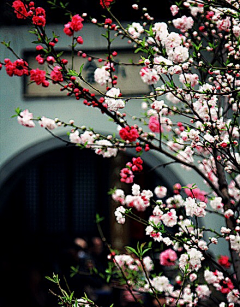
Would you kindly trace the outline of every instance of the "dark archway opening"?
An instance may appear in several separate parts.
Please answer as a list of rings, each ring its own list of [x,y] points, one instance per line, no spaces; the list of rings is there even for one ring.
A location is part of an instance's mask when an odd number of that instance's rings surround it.
[[[75,145],[51,150],[34,158],[17,168],[2,186],[0,190],[2,202],[0,218],[1,240],[0,273],[4,283],[0,297],[0,306],[9,307],[15,307],[16,303],[21,307],[56,306],[56,300],[48,291],[49,283],[45,280],[45,276],[52,276],[53,272],[60,274],[70,267],[69,254],[74,246],[73,242],[76,237],[82,237],[88,240],[93,237],[98,236],[97,228],[94,222],[96,213],[106,218],[102,224],[104,233],[108,240],[111,240],[111,227],[114,217],[111,216],[110,208],[111,198],[108,194],[109,189],[115,185],[119,172],[119,167],[123,167],[131,159],[129,154],[123,152],[119,154],[118,159],[105,159],[96,155],[92,150],[79,150]],[[155,172],[149,172],[150,167],[145,164],[143,174],[138,176],[136,180],[144,189],[152,189],[157,185],[164,185],[171,189],[160,175]],[[138,228],[135,224],[129,231],[130,235],[129,242],[140,240],[144,233],[144,228]]]

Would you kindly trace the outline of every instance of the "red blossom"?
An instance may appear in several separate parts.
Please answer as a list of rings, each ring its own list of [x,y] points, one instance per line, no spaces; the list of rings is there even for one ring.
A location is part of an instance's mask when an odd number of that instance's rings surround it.
[[[229,294],[227,293],[231,292],[232,289],[234,289],[234,286],[231,280],[230,279],[226,280],[228,281],[224,280],[221,283],[221,287],[220,291],[224,294]]]
[[[53,83],[60,82],[64,81],[63,80],[63,77],[61,71],[62,68],[59,66],[55,66],[50,75]]]
[[[151,116],[149,120],[149,124],[148,125],[149,129],[153,132],[159,133],[160,132],[160,128],[159,121],[157,117],[158,116]],[[163,131],[162,127],[161,126],[161,131]]]
[[[189,197],[195,198],[203,202],[206,202],[207,204],[207,199],[206,194],[208,194],[204,191],[202,191],[198,188],[189,189],[193,186],[191,185],[193,184],[188,184],[189,190],[188,188],[185,188],[184,191],[187,195]]]
[[[83,25],[82,22],[84,19],[77,14],[73,16],[71,21],[66,24],[65,23],[64,29],[64,33],[69,36],[72,36],[74,32],[76,32],[82,29]]]
[[[181,189],[181,187],[180,183],[176,183],[175,185],[174,183],[173,190],[174,194],[179,194]]]
[[[37,7],[35,11],[35,14],[32,19],[33,24],[35,25],[44,27],[46,23],[46,14],[44,9],[40,7]]]
[[[82,21],[85,19],[81,18],[78,14],[76,15],[75,15],[72,17],[71,26],[73,30],[74,31],[76,32],[82,29],[83,26]]]
[[[43,70],[39,70],[38,68],[36,69],[32,69],[30,72],[30,80],[35,82],[38,85],[42,84],[45,88],[46,87],[50,84],[49,83],[46,79],[46,72]]]
[[[14,62],[12,62],[8,59],[5,59],[5,68],[8,75],[11,76],[15,75],[18,76],[29,75],[28,64],[27,62],[22,59],[19,59]]]
[[[133,127],[126,126],[126,127],[121,129],[119,132],[120,137],[124,140],[127,141],[132,142],[136,141],[139,136],[137,129],[136,129]]]
[[[84,42],[82,37],[80,36],[78,36],[76,40],[77,40],[78,44],[83,44],[83,42]]]
[[[221,255],[218,260],[218,263],[222,266],[226,268],[229,268],[231,265],[229,261],[229,257],[227,256],[225,256]]]
[[[100,5],[104,8],[106,8],[107,6],[107,9],[114,0],[100,0]]]
[[[44,27],[46,23],[46,21],[45,17],[41,16],[33,16],[32,21],[34,25],[40,26]]]
[[[22,1],[17,0],[13,2],[12,6],[14,9],[14,13],[16,13],[16,17],[19,19],[26,19],[28,17],[28,13],[24,4]]]
[[[143,165],[142,167],[143,161],[140,157],[137,158],[132,158],[133,165],[132,167],[132,171],[137,172],[141,172],[143,169]]]
[[[36,58],[36,60],[40,65],[45,63],[43,62],[45,61],[43,57],[41,55],[37,55]]]
[[[68,23],[64,25],[64,33],[69,36],[72,36],[74,32],[72,28],[71,27],[71,22],[68,22]]]

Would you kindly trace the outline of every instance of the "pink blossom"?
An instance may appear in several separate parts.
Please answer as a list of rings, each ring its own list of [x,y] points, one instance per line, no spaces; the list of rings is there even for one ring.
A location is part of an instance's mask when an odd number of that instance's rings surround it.
[[[181,38],[180,34],[173,32],[172,32],[165,38],[164,42],[163,40],[165,46],[168,52],[169,50],[170,52],[170,50],[179,46],[182,44],[182,36]],[[182,73],[182,70],[181,71]]]
[[[201,261],[203,260],[203,256],[202,253],[195,248],[192,248],[188,250],[186,254],[182,254],[179,259],[179,266],[181,270],[185,271],[186,268],[188,272],[194,271],[192,270],[198,271],[201,267]]]
[[[113,0],[100,0],[100,4],[105,10],[106,6],[108,8],[111,4],[112,1],[113,3]]]
[[[144,266],[147,271],[149,271],[153,270],[154,266],[152,259],[148,256],[144,257],[143,260]]]
[[[142,27],[140,23],[134,22],[133,22],[131,26],[128,29],[129,34],[135,39],[140,37],[141,33],[145,32],[144,31],[144,28]]]
[[[167,188],[163,186],[157,186],[154,190],[154,192],[157,196],[158,198],[162,198],[166,196],[167,192]]]
[[[41,65],[44,64],[44,60],[45,61],[43,57],[41,55],[37,55],[36,57],[36,61]]]
[[[123,168],[120,173],[121,178],[121,182],[130,183],[134,182],[133,181],[134,176],[132,171],[128,168]]]
[[[73,16],[71,22],[71,26],[73,30],[74,31],[76,32],[82,29],[83,26],[82,21],[84,20],[83,18],[78,15],[80,14],[77,14]]]
[[[161,242],[163,238],[162,239],[162,235],[161,232],[159,232],[155,231],[151,225],[150,225],[148,226],[147,226],[145,230],[146,234],[147,235],[148,235],[152,238],[153,238],[154,241]]]
[[[186,17],[185,15],[180,18],[174,19],[173,22],[174,27],[180,30],[184,33],[185,32],[193,27],[194,21],[192,18],[193,17]]]
[[[211,293],[211,292],[208,286],[206,285],[198,285],[196,289],[196,292],[199,298],[209,297]]]
[[[152,285],[157,291],[161,292],[165,291],[163,292],[171,292],[173,290],[173,286],[170,283],[168,278],[164,276],[156,276],[158,277],[154,277],[152,281]]]
[[[186,83],[191,85],[191,87],[193,87],[198,84],[198,80],[199,78],[197,74],[193,74],[187,73],[189,74],[181,74],[179,77],[179,81],[184,84],[186,84]]]
[[[18,123],[24,126],[29,127],[35,127],[35,124],[32,119],[33,119],[33,114],[28,111],[30,110],[26,109],[23,111],[19,113],[21,114],[17,117]]]
[[[120,224],[124,224],[125,222],[125,214],[124,216],[126,209],[122,206],[121,206],[116,209],[114,214],[118,223]]]
[[[125,200],[125,195],[123,190],[121,189],[116,189],[112,195],[112,199],[117,202],[121,202],[119,203],[124,204]]]
[[[164,266],[171,266],[175,265],[175,261],[177,260],[177,255],[175,251],[171,249],[168,249],[166,250],[160,254],[160,264]]]
[[[167,50],[168,52],[168,56],[170,60],[177,64],[185,62],[189,57],[189,53],[188,48],[181,46],[177,46],[177,47],[173,49]]]
[[[231,26],[231,22],[230,17],[226,17],[225,19],[218,20],[217,22],[217,26],[219,30],[224,31],[229,31],[229,30]]]
[[[92,131],[86,131],[80,135],[81,140],[82,144],[83,144],[87,147],[85,148],[90,148],[93,143],[94,143],[96,136]]]
[[[227,256],[221,255],[218,259],[218,263],[224,267],[226,268],[230,268],[231,264],[229,261],[229,257]]]
[[[102,139],[104,140],[98,140],[93,144],[97,144],[91,147],[95,148],[95,153],[99,155],[101,155],[105,158],[115,157],[117,155],[118,149],[114,147],[112,143],[110,141],[106,140]]]
[[[166,23],[162,22],[158,22],[156,23],[155,23],[152,29],[155,34],[155,39],[159,41],[164,41],[168,35],[169,34],[168,31],[168,27]]]
[[[198,199],[199,200],[207,203],[207,196],[206,198],[207,193],[206,192],[201,190],[198,188],[189,189],[194,185],[190,184],[188,184],[189,190],[188,188],[185,188],[184,191],[187,195],[187,196]]]
[[[76,130],[75,131],[70,133],[69,138],[71,143],[73,143],[80,144],[81,142],[81,138],[79,136],[79,132],[80,131]]]
[[[43,116],[41,119],[40,121],[39,119],[39,124],[40,126],[48,129],[51,130],[55,129],[57,127],[55,121],[53,119],[47,118]]]
[[[196,202],[194,198],[190,197],[188,197],[184,203],[186,212],[186,215],[189,216],[193,217],[194,215],[200,217],[204,217],[206,214],[205,207],[206,209],[206,203],[204,202]]]
[[[176,211],[175,209],[171,209],[171,210],[163,215],[161,219],[162,219],[163,222],[166,226],[171,227],[175,226],[177,223],[177,218]]]
[[[64,81],[63,80],[63,76],[61,70],[63,69],[59,66],[55,66],[53,70],[52,70],[50,75],[53,83],[60,82]]]
[[[107,71],[107,66],[102,66],[104,67],[98,68],[96,69],[94,73],[94,80],[101,85],[102,85],[106,84],[109,80],[110,78],[110,74],[108,70]]]
[[[125,204],[129,207],[134,207],[136,210],[141,211],[145,211],[146,209],[150,204],[150,199],[152,196],[152,192],[148,190],[144,190],[138,195],[127,195],[125,199]],[[136,194],[135,192],[134,194]]]
[[[198,278],[197,274],[193,273],[192,272],[189,276],[190,281],[192,282],[196,280]]]
[[[175,16],[179,11],[179,7],[178,9],[177,5],[172,5],[170,8],[172,15]]]
[[[234,214],[233,210],[229,209],[224,212],[224,217],[227,218],[231,218],[229,217],[234,216]]]
[[[122,99],[118,98],[121,96],[120,89],[118,88],[114,88],[114,87],[112,88],[106,92],[106,95],[105,102],[108,107],[109,110],[112,111],[116,112],[119,109],[121,109],[125,107],[125,103]]]
[[[143,82],[148,84],[149,85],[155,84],[159,81],[159,77],[160,78],[155,69],[146,67],[143,67],[140,71],[140,75]]]
[[[152,116],[149,118],[149,122],[148,125],[149,129],[153,132],[159,133],[160,131],[160,127],[159,123],[158,118],[157,116]],[[163,131],[162,127],[161,126],[161,131]]]

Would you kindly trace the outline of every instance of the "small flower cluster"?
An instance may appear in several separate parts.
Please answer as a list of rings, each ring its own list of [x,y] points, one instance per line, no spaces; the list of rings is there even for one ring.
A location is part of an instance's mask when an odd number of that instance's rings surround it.
[[[75,31],[76,32],[77,32],[81,30],[83,26],[82,22],[85,20],[80,16],[77,14],[72,17],[71,21],[66,24],[65,23],[64,29],[64,33],[69,36],[73,36]]]
[[[128,127],[130,126],[127,126],[123,128],[119,131],[120,138],[121,137],[123,140],[131,142],[135,142],[139,136],[139,134],[136,128],[133,127],[135,126]]]
[[[19,59],[13,62],[12,63],[10,59],[6,59],[4,60],[5,64],[6,73],[11,77],[15,75],[20,77],[25,75],[29,75],[29,72],[28,63],[22,59]]]
[[[46,24],[46,14],[45,10],[41,7],[39,7],[35,8],[35,3],[32,1],[30,1],[28,5],[24,4],[22,1],[18,0],[17,0],[13,2],[12,7],[14,8],[14,12],[15,12],[18,19],[25,19],[29,17],[32,17],[32,22],[34,25],[44,27]]]
[[[122,182],[128,183],[132,183],[134,178],[134,172],[141,172],[143,169],[143,161],[140,157],[136,158],[134,158],[136,157],[132,158],[132,163],[130,162],[127,163],[125,168],[122,169],[120,173],[121,181]]]

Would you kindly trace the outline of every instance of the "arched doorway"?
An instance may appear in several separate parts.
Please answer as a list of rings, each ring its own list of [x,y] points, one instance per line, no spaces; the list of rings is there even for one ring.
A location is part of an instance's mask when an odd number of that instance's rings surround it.
[[[96,213],[104,217],[103,230],[105,235],[109,241],[115,240],[116,245],[122,240],[120,244],[129,243],[130,240],[138,240],[144,234],[144,229],[134,227],[124,230],[114,223],[114,219],[111,198],[108,194],[109,189],[117,183],[120,169],[130,160],[131,152],[121,152],[116,159],[105,159],[96,155],[90,150],[81,150],[74,146],[66,146],[62,144],[52,148],[46,143],[42,143],[20,154],[16,159],[9,162],[10,167],[4,169],[12,169],[2,182],[0,187],[1,207],[0,222],[2,251],[0,259],[0,274],[5,282],[0,297],[0,306],[9,307],[14,307],[16,303],[8,298],[13,295],[18,298],[18,305],[27,307],[34,306],[53,306],[52,296],[48,294],[48,285],[45,280],[45,276],[61,272],[66,253],[70,251],[75,237],[91,238],[98,235],[96,226],[94,222]],[[148,172],[156,161],[150,156],[149,164],[144,165],[145,172],[137,178],[138,183],[146,189],[151,189],[160,184],[171,188],[170,183],[175,183],[176,179],[173,173],[168,174],[167,182],[159,172]]]

